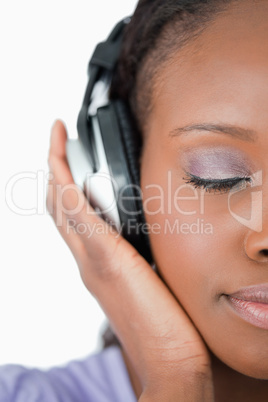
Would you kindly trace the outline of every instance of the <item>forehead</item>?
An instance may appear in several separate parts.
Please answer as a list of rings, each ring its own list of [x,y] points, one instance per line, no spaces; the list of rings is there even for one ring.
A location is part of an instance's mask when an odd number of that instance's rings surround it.
[[[231,124],[241,124],[261,131],[268,128],[268,1],[241,1],[232,6],[225,12],[219,16],[193,41],[184,48],[173,55],[160,73],[153,97],[153,110],[157,112],[154,116],[162,117],[162,124],[164,124],[163,113],[167,117],[169,126],[180,124],[188,124],[194,120],[207,121],[208,117],[215,121],[225,121]]]

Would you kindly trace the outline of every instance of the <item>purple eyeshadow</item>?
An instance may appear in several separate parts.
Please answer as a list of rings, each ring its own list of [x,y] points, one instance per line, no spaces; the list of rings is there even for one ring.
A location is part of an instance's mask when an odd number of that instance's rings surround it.
[[[236,150],[229,150],[221,148],[212,148],[198,149],[191,150],[184,153],[182,159],[185,169],[186,167],[187,172],[202,178],[207,179],[211,178],[214,179],[220,179],[246,176],[253,174],[250,170],[250,165],[245,156]]]

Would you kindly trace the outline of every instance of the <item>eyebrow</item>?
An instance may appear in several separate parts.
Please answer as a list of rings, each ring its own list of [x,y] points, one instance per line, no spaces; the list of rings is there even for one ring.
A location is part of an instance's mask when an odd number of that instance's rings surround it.
[[[256,131],[250,129],[246,129],[238,126],[226,124],[204,123],[195,124],[189,125],[182,127],[173,129],[168,135],[172,137],[175,136],[179,136],[182,134],[187,134],[192,131],[204,131],[217,133],[229,135],[249,142],[254,142],[257,137]]]

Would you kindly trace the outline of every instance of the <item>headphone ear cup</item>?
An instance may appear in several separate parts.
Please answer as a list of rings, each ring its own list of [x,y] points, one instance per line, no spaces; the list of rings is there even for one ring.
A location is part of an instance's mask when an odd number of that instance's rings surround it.
[[[142,148],[142,139],[136,127],[136,123],[133,118],[128,105],[123,100],[117,99],[112,101],[113,107],[115,112],[120,130],[121,140],[123,147],[125,160],[128,167],[129,175],[132,184],[134,185],[133,190],[137,197],[136,200],[136,210],[142,212],[137,215],[137,223],[144,225],[146,224],[143,208],[142,200],[140,196],[140,159]],[[145,257],[149,262],[152,261],[150,246],[149,236],[144,234],[144,242]]]
[[[117,99],[112,101],[115,111],[120,129],[121,138],[123,146],[126,163],[129,169],[129,175],[131,179],[133,185],[140,187],[140,158],[142,146],[142,141],[140,136],[137,130],[135,130],[136,125],[127,104],[121,100]],[[137,210],[142,210],[142,203],[140,199],[137,199],[138,204],[137,206]],[[145,221],[143,214],[141,214],[141,222],[144,223]]]
[[[121,137],[124,148],[127,161],[129,166],[130,174],[133,184],[140,185],[140,165],[139,161],[142,147],[142,142],[141,137],[138,133],[138,130],[134,130],[136,125],[127,104],[121,100],[118,99],[113,101],[114,106],[120,128]]]
[[[123,101],[113,100],[110,104],[98,108],[97,113],[97,118],[104,148],[106,161],[111,175],[116,186],[117,208],[120,220],[123,235],[141,254],[149,263],[152,259],[148,232],[143,211],[142,194],[140,188],[140,165],[139,161],[141,149],[141,139],[135,130],[135,123],[132,129],[132,123],[133,119]]]

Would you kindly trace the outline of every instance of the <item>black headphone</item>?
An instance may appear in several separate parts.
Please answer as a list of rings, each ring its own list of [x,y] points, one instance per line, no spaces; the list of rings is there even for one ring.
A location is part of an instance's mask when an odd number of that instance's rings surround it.
[[[101,216],[111,224],[116,226],[117,230],[128,240],[150,264],[152,260],[148,231],[142,207],[142,195],[140,189],[140,177],[138,161],[141,149],[141,141],[134,129],[133,119],[129,111],[129,106],[120,99],[109,100],[109,91],[113,73],[119,56],[124,28],[130,22],[130,16],[118,23],[114,28],[106,41],[98,44],[89,62],[88,71],[89,79],[77,123],[78,140],[68,140],[66,146],[67,157],[74,181],[78,185],[82,188],[90,203]]]

